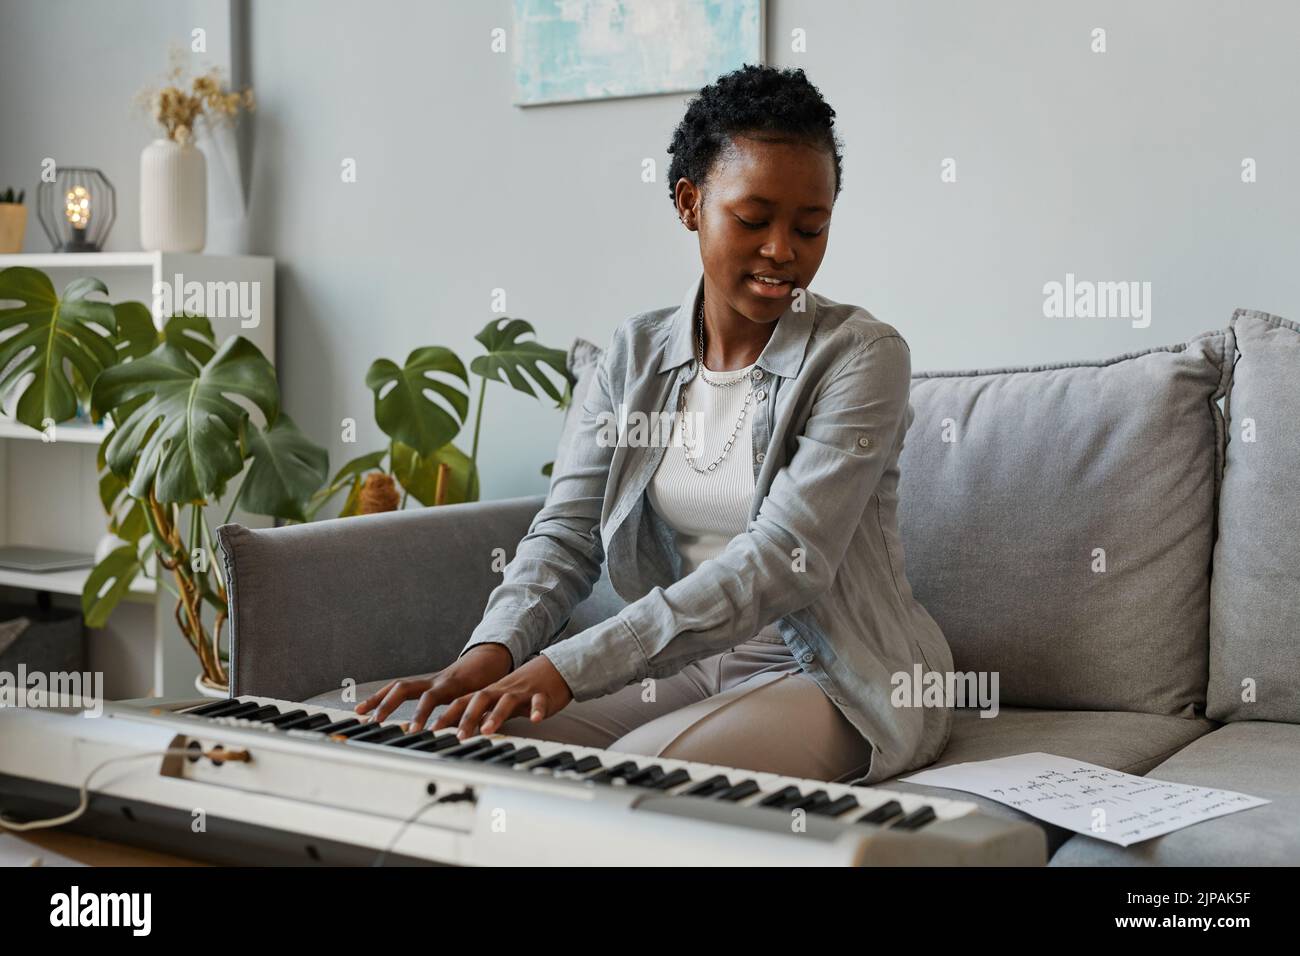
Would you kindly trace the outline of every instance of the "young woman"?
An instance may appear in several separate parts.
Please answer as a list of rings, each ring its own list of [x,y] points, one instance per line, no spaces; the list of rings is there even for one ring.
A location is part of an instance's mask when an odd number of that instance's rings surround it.
[[[948,672],[953,665],[944,635],[910,593],[896,520],[898,457],[909,422],[910,356],[901,334],[863,310],[808,291],[827,250],[833,205],[840,191],[841,157],[831,109],[801,71],[747,65],[707,86],[690,104],[671,143],[670,194],[684,228],[697,234],[704,275],[689,286],[680,307],[642,313],[622,324],[601,356],[569,451],[556,464],[550,492],[458,660],[428,677],[390,681],[355,708],[383,721],[405,700],[419,698],[410,730],[420,730],[440,706],[433,730],[456,725],[461,736],[494,732],[818,779],[875,782],[935,760],[948,741],[952,711],[894,693],[895,685],[913,685],[915,670]],[[604,559],[613,585],[630,603],[611,619],[561,640],[556,640],[599,576]],[[650,428],[629,427],[636,411],[653,422]]]

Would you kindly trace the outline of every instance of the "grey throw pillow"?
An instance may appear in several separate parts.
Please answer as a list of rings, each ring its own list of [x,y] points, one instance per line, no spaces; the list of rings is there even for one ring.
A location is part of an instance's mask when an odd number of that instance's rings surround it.
[[[1190,717],[1206,698],[1210,568],[1217,486],[1222,470],[1223,420],[1216,403],[1231,380],[1231,330],[1202,333],[1184,344],[1126,354],[1109,360],[962,372],[919,373],[913,376],[911,400],[915,416],[900,459],[899,520],[910,584],[948,638],[957,671],[997,671],[1001,705],[1129,711]]]
[[[1207,715],[1216,720],[1263,720],[1300,723],[1300,325],[1264,312],[1238,309],[1231,322],[1239,352],[1226,405],[1228,437],[1211,592],[1209,687]]]

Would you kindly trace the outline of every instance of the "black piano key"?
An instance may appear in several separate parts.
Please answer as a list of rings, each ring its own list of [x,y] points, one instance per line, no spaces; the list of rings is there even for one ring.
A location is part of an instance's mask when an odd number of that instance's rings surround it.
[[[258,710],[261,706],[256,701],[243,702],[237,707],[223,712],[219,716],[225,718],[242,717]]]
[[[818,790],[806,796],[792,805],[787,809],[798,810],[803,810],[807,812],[812,812],[818,807],[831,803],[829,795],[823,790]]]
[[[555,770],[565,769],[573,764],[577,760],[570,751],[560,751],[526,764],[523,768],[529,771],[550,769]]]
[[[569,770],[574,773],[585,774],[603,766],[597,756],[593,754],[579,759]]]
[[[414,745],[408,749],[415,752],[432,753],[438,753],[450,748],[458,746],[460,742],[454,730],[446,730],[435,734],[433,739]]]
[[[340,720],[318,728],[318,732],[325,734],[335,734],[352,728],[362,723],[358,718],[345,718]]]
[[[655,783],[654,788],[662,790],[667,790],[680,785],[690,780],[690,775],[684,768],[676,768]]]
[[[491,746],[491,741],[485,737],[480,737],[465,742],[459,745],[443,751],[441,755],[450,758],[458,758],[470,755],[484,748]]]
[[[715,794],[715,799],[731,802],[737,802],[762,790],[754,780],[743,780],[732,786]]]
[[[269,725],[283,728],[284,725],[307,715],[306,710],[298,709],[283,713],[265,722]]]
[[[681,795],[704,796],[710,796],[723,790],[730,789],[731,785],[727,778],[722,775],[715,775],[698,783],[684,791]]]
[[[639,768],[634,761],[626,760],[607,768],[586,778],[586,782],[603,783],[609,783],[622,778],[631,773],[637,772]]]
[[[265,705],[250,713],[242,715],[242,719],[259,722],[264,721],[269,717],[273,717],[279,714],[279,709],[273,705]]]
[[[859,801],[851,794],[845,794],[835,800],[812,809],[811,813],[818,815],[831,817],[838,816],[852,809],[860,806]]]
[[[895,817],[901,816],[903,812],[901,804],[896,800],[891,800],[858,817],[854,822],[865,823],[882,824]]]
[[[481,750],[471,755],[467,759],[474,761],[480,761],[485,762],[492,758],[511,751],[515,749],[515,745],[508,742],[501,742],[485,750]]]
[[[385,724],[372,727],[349,738],[351,742],[361,742],[381,744],[387,741],[404,735],[405,731],[400,724]]]
[[[363,734],[368,733],[380,726],[371,722],[362,722],[358,721],[355,726],[349,727],[343,730],[332,733],[331,736],[336,736],[351,739]]]
[[[539,756],[539,752],[535,746],[529,745],[509,753],[496,756],[485,761],[488,764],[496,764],[513,765],[529,761]]]
[[[802,798],[800,791],[792,785],[788,785],[767,795],[756,802],[758,806],[784,808]]]
[[[387,742],[387,746],[398,748],[409,748],[421,743],[431,740],[435,737],[435,732],[431,730],[424,730],[414,734],[408,733],[399,738],[394,739]]]
[[[666,775],[663,768],[657,765],[649,765],[626,777],[626,784],[634,786],[652,786]]]
[[[328,714],[321,712],[304,716],[284,724],[279,725],[279,729],[286,731],[291,730],[318,730],[331,722]]]
[[[182,712],[187,715],[212,717],[221,716],[224,712],[229,711],[241,706],[244,702],[237,698],[229,698],[210,702]]]
[[[936,813],[930,805],[922,805],[893,824],[893,829],[915,830],[936,819]]]

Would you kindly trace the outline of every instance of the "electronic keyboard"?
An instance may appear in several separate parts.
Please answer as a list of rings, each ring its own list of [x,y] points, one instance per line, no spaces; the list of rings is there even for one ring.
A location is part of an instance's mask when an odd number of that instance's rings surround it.
[[[169,699],[104,702],[99,716],[85,716],[75,700],[64,707],[0,709],[0,811],[9,822],[58,817],[77,807],[83,784],[90,795],[85,814],[65,825],[74,830],[200,859],[226,863],[525,865],[1045,865],[1047,840],[1040,826],[987,815],[975,803],[496,734],[457,739],[455,728],[409,733],[401,721],[378,723],[346,711],[243,695],[222,701]]]

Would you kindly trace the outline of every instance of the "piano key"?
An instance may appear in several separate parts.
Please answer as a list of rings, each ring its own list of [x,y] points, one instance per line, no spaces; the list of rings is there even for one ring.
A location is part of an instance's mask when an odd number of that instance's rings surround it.
[[[715,794],[715,799],[731,802],[737,802],[761,790],[754,780],[743,780],[735,785]]]
[[[796,786],[787,785],[762,797],[756,805],[767,807],[785,808],[787,804],[793,803],[803,796]]]
[[[932,807],[928,805],[922,805],[893,824],[893,829],[906,830],[916,830],[935,819],[936,815]]]
[[[568,769],[571,773],[586,774],[603,766],[599,758],[592,753],[577,760],[573,766]]]
[[[668,773],[654,785],[656,789],[664,790],[668,790],[687,782],[691,780],[690,774],[684,768],[676,768]]]
[[[364,722],[358,721],[355,725],[342,730],[331,733],[330,737],[340,737],[346,739],[351,739],[362,734],[367,733],[375,729],[377,725],[372,722]]]
[[[247,714],[250,714],[258,710],[262,706],[255,701],[242,702],[238,707],[225,711],[219,716],[222,718],[231,718],[242,717]]]
[[[562,768],[571,764],[576,761],[571,752],[564,750],[548,755],[544,755],[538,759],[523,766],[523,769],[530,771],[544,769]]]
[[[431,740],[435,737],[435,732],[430,730],[424,730],[414,734],[406,733],[402,737],[391,740],[387,742],[388,746],[396,748],[407,748]]]
[[[285,731],[292,730],[317,730],[329,724],[331,719],[328,714],[318,712],[314,714],[310,714],[279,725],[278,729]]]
[[[344,731],[361,724],[360,720],[354,717],[341,719],[327,725],[319,728],[318,732],[329,735]]]
[[[260,707],[256,710],[248,714],[242,715],[241,719],[256,722],[263,722],[269,717],[273,717],[281,713],[276,706],[268,704]]]
[[[491,758],[485,762],[489,764],[501,764],[510,766],[534,759],[540,755],[538,749],[534,746],[529,745],[510,753]]]
[[[639,769],[636,763],[629,760],[625,760],[619,763],[586,778],[585,782],[594,783],[611,783],[624,777],[628,774],[634,773]]]
[[[896,800],[891,800],[858,817],[854,822],[861,823],[883,824],[894,817],[902,816],[903,812],[901,804]]]
[[[469,755],[491,745],[490,739],[484,737],[478,737],[441,752],[441,756],[449,758],[457,758]]]
[[[830,796],[823,789],[812,793],[806,796],[792,805],[787,809],[796,809],[810,812],[814,810],[818,807],[830,803]]]
[[[190,716],[198,716],[215,717],[241,706],[243,702],[237,698],[228,698],[207,703],[192,709],[180,712]]]
[[[813,809],[809,812],[818,815],[831,817],[838,816],[852,809],[860,806],[859,801],[851,794],[845,794],[830,802]]]
[[[435,734],[433,739],[414,745],[408,749],[413,752],[430,753],[438,753],[459,745],[459,741],[454,730],[448,730]]]
[[[403,736],[405,732],[400,724],[383,724],[385,725],[374,726],[349,738],[351,742],[361,742],[381,744],[389,740]]]
[[[637,772],[626,777],[626,784],[634,786],[654,786],[655,782],[663,778],[666,774],[662,767],[655,765],[650,765],[642,768]]]
[[[681,795],[709,796],[726,789],[730,789],[731,785],[725,776],[719,774],[710,777],[697,783],[684,791]]]
[[[501,742],[486,749],[470,755],[467,759],[473,761],[481,761],[485,762],[493,757],[509,752],[515,749],[515,745],[508,742]]]
[[[307,711],[300,709],[283,713],[264,722],[269,725],[278,727],[282,727],[287,723],[289,723],[301,717],[307,716]]]

